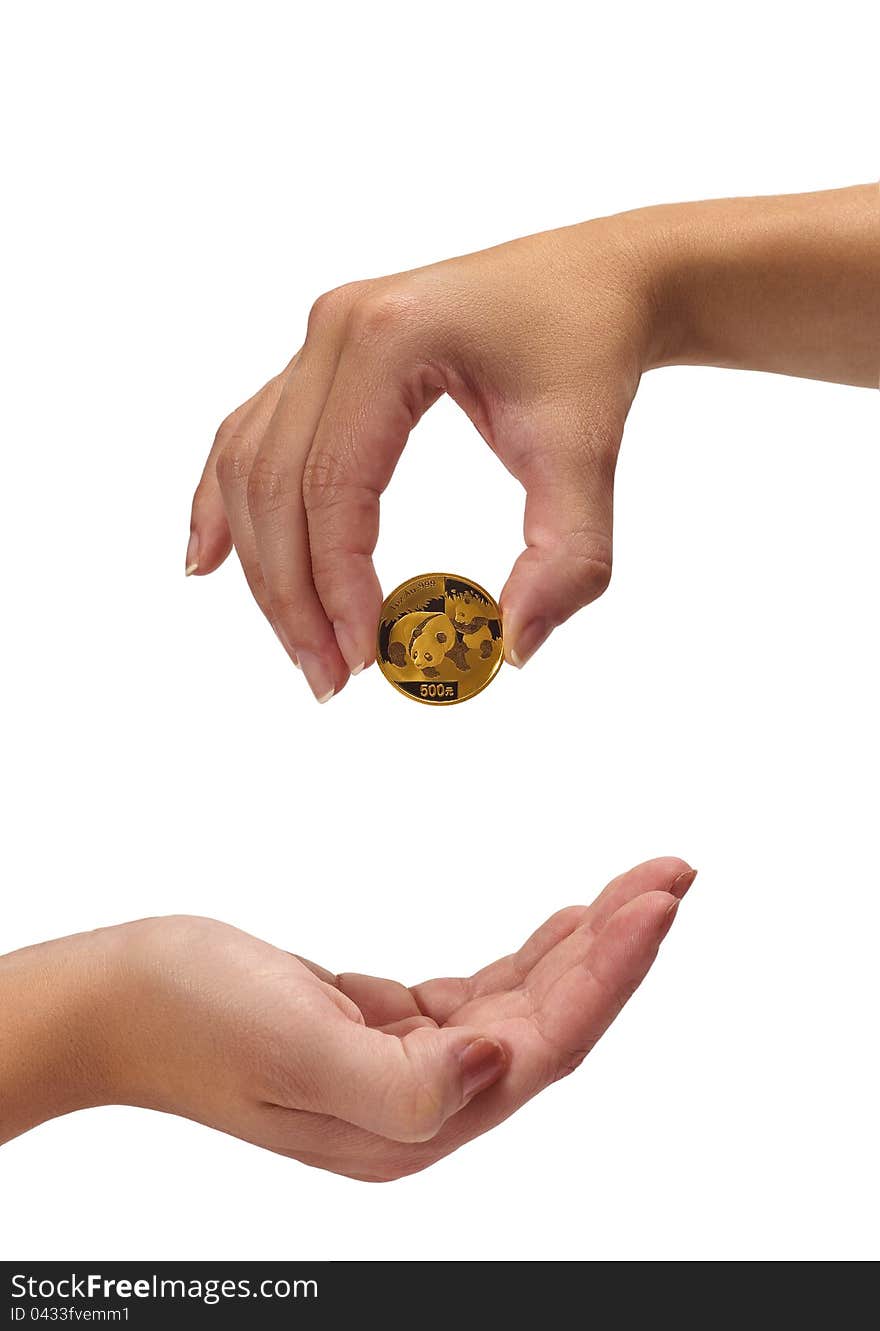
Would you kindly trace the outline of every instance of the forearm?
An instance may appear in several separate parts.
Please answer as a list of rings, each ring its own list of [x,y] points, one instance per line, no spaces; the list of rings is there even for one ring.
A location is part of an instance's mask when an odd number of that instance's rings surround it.
[[[872,387],[880,383],[880,188],[874,184],[810,194],[721,200],[646,209],[628,216],[649,235],[659,316],[652,365],[697,364],[760,370]]]
[[[114,1009],[114,980],[115,930],[110,929],[36,945],[0,958],[0,1143],[47,1120],[79,1109],[108,1102],[112,1073],[110,1032]]]

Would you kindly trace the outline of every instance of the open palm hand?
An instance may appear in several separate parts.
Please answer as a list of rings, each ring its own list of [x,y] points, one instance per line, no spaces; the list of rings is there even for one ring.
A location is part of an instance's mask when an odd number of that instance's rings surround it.
[[[520,948],[467,978],[433,979],[409,989],[392,980],[351,973],[336,975],[219,922],[186,917],[144,921],[133,927],[141,953],[137,1005],[143,1036],[133,1042],[129,1025],[121,1099],[189,1116],[314,1166],[366,1180],[389,1180],[424,1168],[507,1118],[530,1098],[578,1066],[644,978],[695,874],[682,860],[667,858],[646,863],[612,881],[591,906],[572,906],[553,915]]]

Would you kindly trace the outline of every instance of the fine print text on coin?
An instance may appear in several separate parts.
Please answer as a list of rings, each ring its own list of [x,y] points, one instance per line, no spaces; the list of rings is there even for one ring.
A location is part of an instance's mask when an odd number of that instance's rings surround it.
[[[501,617],[498,605],[485,589],[470,580],[448,573],[419,575],[402,584],[392,592],[383,605],[378,632],[377,661],[384,676],[401,692],[425,704],[448,705],[466,700],[482,690],[495,676],[503,657]]]

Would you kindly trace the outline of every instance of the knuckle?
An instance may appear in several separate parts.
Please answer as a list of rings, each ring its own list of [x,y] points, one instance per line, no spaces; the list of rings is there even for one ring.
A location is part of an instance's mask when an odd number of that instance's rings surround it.
[[[426,1170],[437,1156],[431,1155],[427,1156],[423,1154],[413,1155],[408,1154],[384,1162],[375,1169],[369,1176],[361,1175],[361,1180],[373,1183],[392,1183]]]
[[[336,326],[345,320],[360,289],[360,283],[351,283],[330,290],[320,295],[314,302],[311,308],[308,320],[308,336],[314,336]]]
[[[247,491],[248,509],[254,517],[261,517],[287,505],[295,488],[289,468],[270,454],[258,451],[252,459],[248,480]]]
[[[245,436],[233,435],[228,438],[217,457],[216,464],[217,479],[222,488],[228,488],[246,481],[252,465],[254,452],[253,445]]]
[[[214,446],[216,447],[223,444],[230,435],[234,432],[236,424],[236,419],[242,410],[240,408],[225,417],[216,431],[214,439]]]
[[[406,1143],[417,1143],[430,1141],[437,1133],[445,1120],[443,1105],[438,1097],[426,1082],[419,1080],[408,1083],[404,1088],[396,1088],[394,1098],[389,1107],[389,1119],[395,1140]]]
[[[579,535],[567,544],[566,555],[569,566],[572,587],[576,592],[576,599],[583,605],[597,598],[607,590],[612,576],[612,560],[610,549],[591,533],[585,538]]]
[[[590,426],[585,432],[584,442],[591,460],[598,470],[607,475],[610,465],[612,478],[619,451],[625,417],[621,418],[617,411],[608,409],[604,410],[592,403],[590,411]]]
[[[558,1081],[570,1075],[579,1068],[594,1046],[596,1041],[591,1041],[588,1045],[578,1049],[565,1051],[559,1058],[553,1080]]]
[[[312,510],[337,500],[347,488],[348,465],[346,459],[338,452],[325,447],[314,447],[309,455],[304,468],[302,482],[302,495],[306,510]]]
[[[206,513],[210,510],[216,487],[216,473],[211,475],[211,469],[207,468],[199,482],[193,494],[191,509],[194,518],[202,513]]]
[[[313,646],[317,646],[309,627],[304,598],[293,589],[274,586],[267,589],[267,605],[273,622],[283,626],[292,646],[298,650],[308,650]],[[295,642],[293,632],[296,628]]]
[[[331,658],[335,644],[335,636],[321,614],[320,618],[308,593],[297,589],[269,585],[266,590],[266,603],[268,616],[273,623],[282,627],[287,641],[296,652],[307,652],[317,656]]]
[[[547,927],[561,933],[566,929],[570,930],[576,928],[583,922],[584,914],[584,908],[579,905],[569,905],[558,910],[547,920]]]
[[[609,586],[612,574],[612,566],[609,558],[599,555],[584,555],[582,574],[585,590],[589,592],[591,598],[597,597],[605,592]]]
[[[352,305],[348,320],[348,337],[357,344],[368,347],[397,335],[403,329],[412,324],[416,311],[416,303],[412,295],[395,288],[374,289],[361,296]]]

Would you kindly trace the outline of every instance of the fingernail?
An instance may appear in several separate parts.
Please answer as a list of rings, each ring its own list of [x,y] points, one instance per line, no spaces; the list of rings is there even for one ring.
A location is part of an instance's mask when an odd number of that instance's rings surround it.
[[[677,876],[672,885],[670,890],[680,901],[692,885],[697,875],[697,869],[688,869]]]
[[[362,649],[358,647],[354,634],[340,621],[335,621],[333,626],[339,649],[352,675],[358,675],[365,667],[365,660]]]
[[[322,704],[330,700],[334,694],[335,690],[332,676],[323,661],[318,656],[304,652],[298,652],[299,665],[317,701]]]
[[[680,900],[675,900],[669,907],[665,915],[663,926],[663,931],[661,937],[665,938],[673,923],[680,904]]]
[[[527,662],[547,639],[552,631],[552,626],[541,620],[533,620],[524,627],[507,647],[507,653],[508,659],[512,665],[519,669]]]
[[[496,1081],[506,1065],[507,1057],[503,1047],[495,1041],[481,1036],[469,1044],[460,1055],[460,1062],[462,1082],[463,1103],[467,1103],[477,1094]]]
[[[191,576],[198,568],[199,538],[197,531],[193,530],[190,536],[186,556],[185,576]]]

